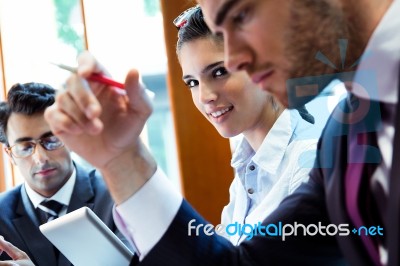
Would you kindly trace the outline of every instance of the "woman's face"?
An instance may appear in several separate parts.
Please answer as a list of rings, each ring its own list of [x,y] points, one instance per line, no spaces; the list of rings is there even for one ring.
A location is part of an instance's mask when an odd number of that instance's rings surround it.
[[[179,57],[183,74],[183,80],[192,93],[192,98],[195,105],[198,109],[214,126],[221,135],[226,138],[235,136],[241,133],[256,130],[263,127],[263,120],[268,112],[271,112],[272,106],[267,92],[263,91],[254,84],[245,72],[241,72],[229,73],[224,66],[224,56],[223,45],[216,43],[212,38],[201,38],[183,44],[179,53]]]

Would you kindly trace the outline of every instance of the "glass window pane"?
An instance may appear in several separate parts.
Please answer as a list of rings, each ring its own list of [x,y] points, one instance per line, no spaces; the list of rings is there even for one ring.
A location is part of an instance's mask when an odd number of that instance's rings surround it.
[[[68,74],[52,65],[48,62],[74,64],[77,53],[85,48],[85,45],[83,32],[80,0],[67,1],[55,0],[43,0],[39,1],[23,0],[0,0],[0,20],[5,71],[6,77],[5,77],[7,89],[16,82],[28,82],[33,81],[46,83],[58,87],[65,79]]]
[[[144,133],[144,137],[159,165],[163,169],[179,188],[179,181],[176,150],[171,113],[166,84],[166,77],[167,59],[165,49],[162,15],[160,9],[158,0],[120,0],[115,2],[103,0],[84,0],[85,22],[89,50],[95,55],[117,80],[123,82],[128,70],[132,68],[138,68],[147,87],[155,92],[154,105],[154,112],[148,122]]]
[[[4,65],[4,78],[7,91],[14,83],[39,82],[50,84],[57,89],[65,80],[69,73],[50,64],[50,62],[70,64],[74,64],[77,54],[85,48],[84,33],[81,6],[80,0],[62,1],[64,0],[43,0],[39,1],[23,0],[0,0],[0,16],[2,52]],[[16,179],[16,184],[22,181],[18,171],[13,171]],[[5,169],[7,177],[10,177],[12,169]],[[12,182],[7,179],[8,188]],[[5,160],[7,159],[4,153]]]

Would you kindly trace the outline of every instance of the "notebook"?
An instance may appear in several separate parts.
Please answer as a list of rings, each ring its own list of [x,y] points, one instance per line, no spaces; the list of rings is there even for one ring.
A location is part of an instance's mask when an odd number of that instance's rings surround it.
[[[39,227],[41,231],[48,239],[66,258],[76,266],[87,266],[91,265],[102,266],[118,265],[120,266],[129,265],[133,255],[132,253],[122,242],[96,215],[92,210],[86,207],[81,208],[42,225]]]

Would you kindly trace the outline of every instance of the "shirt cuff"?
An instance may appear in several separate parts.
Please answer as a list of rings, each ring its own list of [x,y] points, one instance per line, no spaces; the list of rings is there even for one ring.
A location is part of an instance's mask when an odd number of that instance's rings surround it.
[[[141,261],[157,243],[168,229],[179,209],[183,199],[181,194],[175,189],[162,170],[158,168],[154,175],[145,184],[141,189],[124,202],[116,207],[113,212],[114,216],[114,220],[116,225],[122,234],[130,241]]]

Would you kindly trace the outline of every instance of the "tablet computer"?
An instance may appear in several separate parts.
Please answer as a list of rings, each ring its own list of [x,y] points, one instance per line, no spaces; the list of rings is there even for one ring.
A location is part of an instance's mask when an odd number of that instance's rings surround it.
[[[81,208],[42,225],[39,227],[41,231],[48,239],[66,258],[76,266],[93,265],[99,266],[122,265],[129,265],[133,255],[132,253],[123,243],[100,219],[92,210],[86,207]]]

